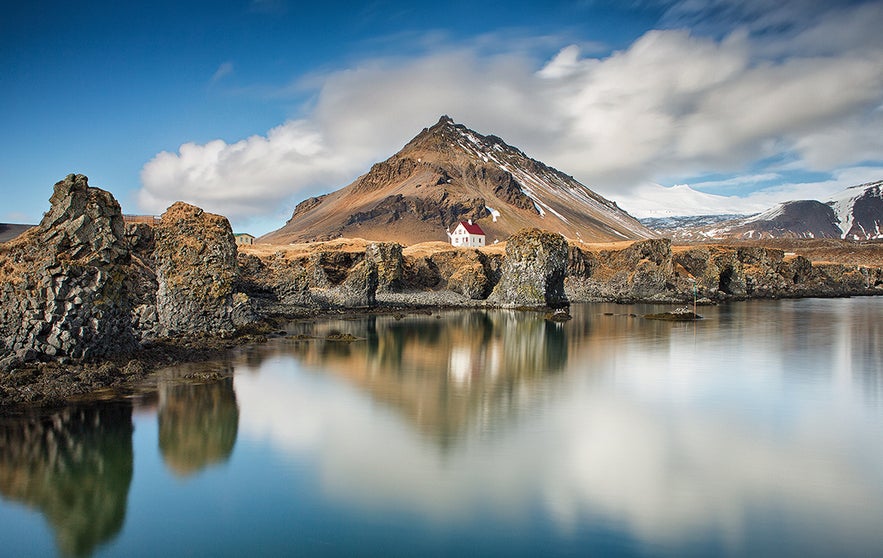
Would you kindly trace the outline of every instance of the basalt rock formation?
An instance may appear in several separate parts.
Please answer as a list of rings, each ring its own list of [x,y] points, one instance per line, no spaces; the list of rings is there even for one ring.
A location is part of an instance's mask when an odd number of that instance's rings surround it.
[[[230,224],[225,217],[208,213],[197,207],[178,201],[164,213],[157,227],[154,254],[157,281],[156,306],[161,335],[171,335],[185,333],[222,333],[236,330],[233,319],[234,287],[237,276],[237,249]]]
[[[781,249],[752,246],[733,246],[721,245],[672,248],[668,239],[655,239],[635,243],[625,249],[592,251],[571,245],[565,289],[571,301],[686,301],[695,297],[718,301],[735,299],[883,294],[883,271],[880,267],[812,262],[803,256],[788,255]]]
[[[400,244],[341,239],[322,243],[237,249],[228,220],[181,202],[169,208],[158,224],[124,226],[119,206],[109,193],[89,186],[85,176],[72,175],[55,185],[51,206],[40,225],[0,247],[0,373],[34,360],[75,361],[123,356],[162,336],[227,335],[242,326],[272,316],[290,317],[384,305],[449,306],[557,307],[581,301],[686,301],[694,297],[716,301],[762,297],[843,296],[883,293],[882,250],[872,243],[826,247],[823,255],[852,250],[857,256],[851,263],[824,263],[830,258],[805,256],[755,244],[674,246],[666,239],[637,241],[620,249],[593,249],[591,245],[567,241],[558,233],[529,228],[508,238],[504,255],[498,246],[479,249],[457,248],[445,243],[429,243],[403,248]],[[99,371],[88,378],[90,385],[113,383],[112,373]],[[12,382],[29,380],[20,369]]]
[[[564,281],[568,258],[568,245],[565,239],[559,234],[533,229],[529,229],[518,233],[508,240],[506,248],[506,258],[502,267],[500,280],[495,287],[488,300],[505,307],[533,306],[559,308],[569,304],[564,287]]]
[[[237,287],[249,300],[258,315],[292,315],[304,309],[368,308],[376,305],[376,292],[398,289],[401,283],[402,271],[402,246],[393,243],[329,242],[310,245],[304,249],[280,249],[271,254],[259,256],[242,252],[239,256],[240,279]]]
[[[40,358],[82,358],[97,357],[134,348],[138,342],[130,322],[133,305],[132,280],[144,272],[131,258],[119,205],[109,193],[89,186],[84,175],[70,175],[56,185],[51,200],[52,206],[38,226],[0,248],[0,369]]]

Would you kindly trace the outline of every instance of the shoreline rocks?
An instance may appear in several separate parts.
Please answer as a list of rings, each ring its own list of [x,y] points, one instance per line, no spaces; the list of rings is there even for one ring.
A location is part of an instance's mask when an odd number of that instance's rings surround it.
[[[518,232],[507,241],[506,256],[502,267],[500,279],[487,301],[505,307],[541,307],[558,308],[568,306],[569,302],[563,286],[568,259],[568,245],[564,237],[559,234],[533,229]]]
[[[228,219],[182,202],[171,205],[157,225],[124,225],[119,205],[110,193],[89,186],[86,176],[70,175],[55,185],[50,207],[41,224],[0,248],[0,401],[47,401],[125,382],[146,372],[126,364],[135,357],[149,367],[169,362],[160,347],[202,347],[210,355],[241,342],[257,342],[279,320],[348,311],[409,310],[440,307],[566,308],[570,303],[603,301],[682,303],[697,298],[714,302],[751,298],[828,297],[883,294],[883,266],[817,263],[774,247],[717,245],[673,246],[668,238],[638,241],[619,249],[597,249],[568,243],[560,234],[534,229],[524,230],[508,239],[505,251],[456,248],[443,243],[404,248],[400,244],[344,240],[280,248],[274,252],[237,248]],[[189,351],[173,349],[173,360],[187,357]]]
[[[201,333],[229,334],[235,330],[233,319],[234,285],[237,278],[237,249],[230,224],[225,217],[205,212],[200,208],[178,201],[164,213],[155,231],[155,245],[153,257],[156,267],[156,310],[160,336]]]
[[[51,199],[52,206],[39,225],[0,249],[0,370],[19,364],[45,358],[65,360],[99,357],[136,348],[137,342],[131,326],[132,282],[139,270],[132,264],[119,204],[109,193],[89,186],[86,176],[72,174],[56,184]]]

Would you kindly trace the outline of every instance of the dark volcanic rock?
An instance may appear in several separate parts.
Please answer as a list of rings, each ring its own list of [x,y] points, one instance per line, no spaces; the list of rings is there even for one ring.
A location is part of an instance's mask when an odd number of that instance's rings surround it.
[[[514,235],[508,240],[506,248],[506,258],[503,265],[500,279],[487,301],[506,307],[533,306],[563,307],[569,304],[564,288],[564,279],[569,255],[568,244],[562,235],[529,228]]]
[[[88,179],[81,175],[70,175],[55,185],[51,206],[39,226],[0,248],[0,367],[5,368],[34,359],[96,357],[132,349],[137,345],[132,327],[132,279],[142,272],[132,263],[119,205],[108,192],[88,186]]]
[[[654,239],[636,242],[622,250],[603,250],[596,253],[585,251],[577,247],[571,247],[568,265],[568,275],[565,283],[568,296],[573,300],[629,300],[652,299],[665,294],[671,286],[672,274],[672,257],[671,244],[668,239]]]
[[[204,212],[200,208],[178,201],[164,213],[156,231],[156,245],[154,253],[158,286],[156,297],[157,313],[162,335],[230,332],[235,329],[233,319],[233,296],[237,273],[237,249],[230,225],[225,217]]]

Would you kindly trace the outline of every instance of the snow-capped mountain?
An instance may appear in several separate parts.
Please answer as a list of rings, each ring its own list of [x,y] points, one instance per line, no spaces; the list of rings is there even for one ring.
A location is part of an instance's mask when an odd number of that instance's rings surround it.
[[[883,239],[883,180],[851,187],[832,197],[826,202],[834,211],[841,234],[841,238],[855,240]]]
[[[458,221],[471,219],[482,227],[489,243],[501,240],[526,227],[536,227],[560,233],[575,241],[606,241],[648,238],[656,235],[619,207],[569,176],[534,159],[494,135],[484,136],[444,116],[434,126],[425,129],[390,158],[377,164],[351,184],[335,192],[300,203],[285,226],[261,238],[262,242],[285,243],[353,237],[410,244],[434,240],[447,241],[446,231]]]
[[[883,239],[883,180],[850,187],[825,201],[807,200],[790,201],[782,203],[757,215],[710,224],[697,226],[691,224],[668,231],[659,230],[677,240],[702,240],[732,238],[745,239],[784,238],[839,238],[853,240]]]

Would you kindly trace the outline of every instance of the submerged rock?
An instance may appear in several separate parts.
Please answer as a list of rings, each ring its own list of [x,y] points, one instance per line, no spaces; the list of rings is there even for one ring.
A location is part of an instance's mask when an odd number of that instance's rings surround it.
[[[644,318],[648,319],[668,321],[693,321],[701,319],[703,317],[695,313],[688,308],[684,307],[685,308],[680,308],[670,311],[659,313],[653,313],[644,315]]]

